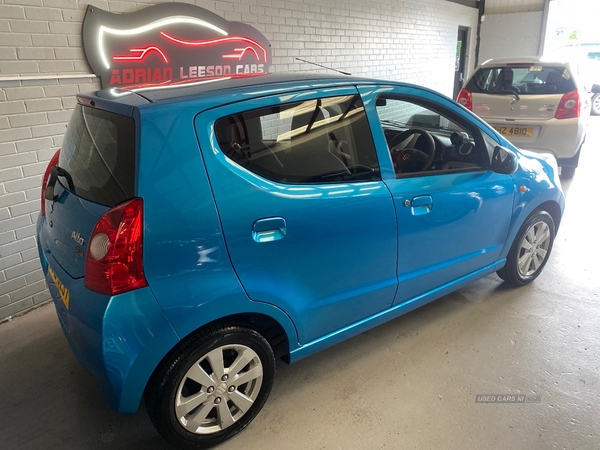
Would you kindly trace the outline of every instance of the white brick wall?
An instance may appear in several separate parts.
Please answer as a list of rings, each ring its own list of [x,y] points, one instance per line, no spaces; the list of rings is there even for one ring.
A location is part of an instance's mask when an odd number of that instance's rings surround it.
[[[60,145],[76,93],[95,90],[99,85],[96,79],[87,77],[67,79],[60,76],[90,73],[81,48],[81,23],[87,3],[114,12],[129,12],[154,2],[84,0],[0,0],[0,319],[19,313],[49,299],[37,257],[34,234],[40,202],[41,177],[49,160]],[[362,76],[399,80],[422,84],[451,96],[453,88],[455,44],[459,25],[470,27],[474,35],[477,23],[477,10],[444,0],[314,0],[300,1],[262,0],[218,1],[196,1],[195,3],[228,19],[247,23],[259,29],[272,42],[274,71],[325,71],[296,60],[296,56]],[[474,55],[474,42],[470,43],[469,55]]]
[[[540,38],[543,26],[543,11],[535,12],[503,14],[486,15],[481,25],[481,42],[479,60],[482,63],[489,59],[494,58],[529,56],[541,55]]]

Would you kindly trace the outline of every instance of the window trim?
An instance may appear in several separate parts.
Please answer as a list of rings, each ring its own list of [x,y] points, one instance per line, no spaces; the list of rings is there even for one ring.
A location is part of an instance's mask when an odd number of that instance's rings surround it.
[[[270,104],[265,104],[255,105],[256,101],[265,100],[265,98],[249,100],[252,106],[245,108],[240,107],[224,115],[220,113],[218,118],[211,121],[211,126],[213,131],[212,146],[228,160],[248,173],[267,181],[287,185],[304,185],[308,186],[357,183],[366,183],[382,181],[380,160],[368,115],[361,95],[355,86],[347,86],[349,92],[341,92],[337,87],[334,92],[326,92],[330,89],[321,92],[311,91],[306,92],[314,95],[301,96],[295,95],[293,99],[285,101],[280,101],[285,95],[280,95],[273,97],[268,97]],[[369,178],[353,179],[361,174],[349,174],[348,178],[329,181],[308,181],[304,180],[292,181],[277,179],[281,175],[263,168],[263,172],[259,173],[253,168],[240,163],[227,154],[220,141],[217,124],[221,121],[231,121],[231,117],[238,117],[250,113],[256,113],[262,110],[290,109],[305,102],[317,101],[317,107],[310,123],[314,123],[314,119],[318,113],[317,108],[325,108],[321,102],[326,99],[344,98],[351,97],[347,108],[344,108],[339,121],[344,121],[347,117],[349,112],[356,108],[357,102],[362,103],[364,127],[369,130],[372,152],[370,156],[374,161],[374,171],[377,175]],[[352,127],[353,137],[357,136],[350,122],[345,127]],[[248,106],[248,102],[242,102],[238,104]],[[265,115],[256,114],[257,119]],[[269,147],[267,143],[261,140],[265,146]],[[247,131],[244,127],[244,132],[247,137]],[[243,120],[245,128],[247,123]],[[274,176],[270,177],[272,172]]]

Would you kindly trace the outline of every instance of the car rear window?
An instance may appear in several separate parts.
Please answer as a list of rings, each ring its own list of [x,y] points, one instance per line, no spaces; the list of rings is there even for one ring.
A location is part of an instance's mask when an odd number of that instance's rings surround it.
[[[135,126],[132,118],[78,104],[73,112],[64,138],[59,160],[59,166],[66,171],[70,180],[60,180],[64,186],[70,186],[76,195],[91,201],[109,206],[113,206],[134,196],[135,156]]]
[[[517,65],[480,68],[470,81],[466,89],[478,93],[501,94],[510,91],[520,94],[532,95],[563,94],[575,90],[576,86],[571,73],[567,67],[556,65],[528,64],[524,65]]]

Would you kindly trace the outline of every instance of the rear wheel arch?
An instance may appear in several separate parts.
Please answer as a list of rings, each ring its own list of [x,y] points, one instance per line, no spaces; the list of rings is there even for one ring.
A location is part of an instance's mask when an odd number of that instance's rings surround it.
[[[204,326],[213,326],[223,324],[235,323],[237,325],[252,329],[256,331],[264,337],[270,344],[276,357],[281,358],[285,363],[289,362],[289,338],[283,326],[275,319],[267,315],[259,313],[242,313],[220,318]]]
[[[290,349],[288,336],[283,326],[275,319],[265,314],[259,313],[239,313],[222,317],[205,324],[194,330],[184,337],[168,352],[164,355],[162,359],[153,371],[153,375],[157,370],[170,356],[177,348],[183,345],[194,336],[207,330],[222,326],[238,326],[248,328],[255,331],[263,336],[271,346],[276,357],[281,358],[284,362],[289,363],[289,353]]]

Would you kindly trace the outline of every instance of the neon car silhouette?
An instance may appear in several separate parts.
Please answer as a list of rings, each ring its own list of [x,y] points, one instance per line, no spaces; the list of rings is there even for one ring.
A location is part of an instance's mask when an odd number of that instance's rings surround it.
[[[163,73],[173,74],[174,79],[178,73],[189,73],[185,67],[221,67],[217,70],[201,72],[223,74],[266,73],[270,62],[270,44],[260,32],[246,24],[228,21],[208,11],[193,5],[175,3],[156,5],[128,14],[114,14],[88,5],[83,24],[83,39],[86,56],[94,72],[100,76],[103,87],[126,84],[122,80],[126,79],[118,69],[140,74],[142,69],[153,72],[158,68],[169,70]],[[244,66],[229,67],[230,63]],[[179,78],[189,78],[183,75]],[[166,76],[161,76],[161,82]]]

